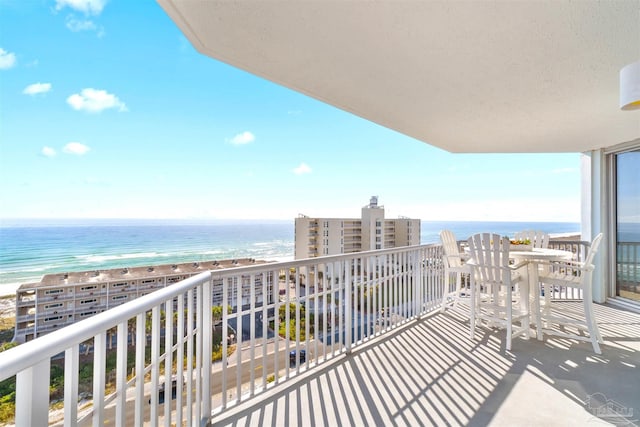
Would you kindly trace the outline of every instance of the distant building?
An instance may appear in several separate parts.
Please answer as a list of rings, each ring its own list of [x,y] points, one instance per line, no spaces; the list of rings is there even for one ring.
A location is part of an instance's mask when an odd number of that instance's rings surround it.
[[[40,282],[21,285],[16,292],[16,317],[14,341],[21,342],[28,341],[117,306],[205,271],[251,265],[264,262],[251,259],[196,262],[144,267],[139,267],[52,274],[44,275]],[[251,286],[250,276],[243,277],[241,302],[243,306],[250,304]],[[214,281],[212,301],[213,306],[222,304],[222,280]],[[257,275],[254,285],[255,305],[263,304],[261,275]],[[267,285],[268,303],[273,302],[274,296],[274,278],[266,275]],[[237,305],[237,286],[229,286],[229,301],[234,309]]]
[[[301,215],[295,219],[295,259],[301,259],[322,256],[398,247],[416,245],[420,244],[421,223],[419,219],[402,218],[394,219],[384,219],[384,206],[379,206],[377,196],[372,196],[369,204],[363,207],[360,219],[346,218],[312,218],[305,215]]]

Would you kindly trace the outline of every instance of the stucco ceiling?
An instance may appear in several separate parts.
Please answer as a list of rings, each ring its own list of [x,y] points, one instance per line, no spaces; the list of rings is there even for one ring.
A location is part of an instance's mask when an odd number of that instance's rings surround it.
[[[640,59],[640,0],[592,1],[357,1],[291,0],[265,1],[157,0],[198,51],[209,56],[450,152],[582,152],[640,138],[640,111],[623,112],[619,108],[619,69]]]

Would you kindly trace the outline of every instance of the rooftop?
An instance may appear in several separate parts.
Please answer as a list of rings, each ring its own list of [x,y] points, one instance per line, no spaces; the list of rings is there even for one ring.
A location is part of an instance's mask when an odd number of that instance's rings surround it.
[[[44,275],[39,283],[22,284],[17,291],[22,291],[42,287],[102,282],[118,280],[128,280],[144,278],[161,277],[169,275],[176,275],[183,274],[192,275],[205,271],[222,269],[243,266],[266,263],[266,261],[262,261],[251,258],[237,258],[239,259],[216,260],[158,265],[150,266],[117,268],[104,270],[89,270],[85,271],[51,274]]]

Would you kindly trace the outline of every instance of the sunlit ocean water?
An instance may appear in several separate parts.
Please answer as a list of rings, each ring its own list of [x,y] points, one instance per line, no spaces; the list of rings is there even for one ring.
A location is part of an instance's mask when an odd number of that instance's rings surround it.
[[[11,294],[19,284],[38,282],[44,274],[92,270],[238,258],[253,258],[261,260],[276,261],[292,260],[294,256],[294,221],[262,222],[232,222],[133,220],[96,220],[74,221],[69,220],[5,221],[0,224],[0,294]],[[445,228],[452,230],[460,240],[476,232],[492,231],[504,235],[512,235],[517,231],[529,228],[544,230],[549,233],[578,233],[581,229],[577,223],[461,222],[422,222],[421,243],[436,243],[439,239],[439,231]]]

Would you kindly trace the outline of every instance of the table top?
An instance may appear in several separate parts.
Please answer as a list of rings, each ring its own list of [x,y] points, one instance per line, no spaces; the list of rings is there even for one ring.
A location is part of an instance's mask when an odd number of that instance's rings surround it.
[[[526,260],[571,260],[574,256],[573,252],[569,251],[555,249],[545,248],[534,248],[530,251],[510,251],[509,254],[510,258]]]
[[[532,248],[532,250],[524,251],[509,251],[509,258],[518,261],[555,261],[572,260],[574,255],[573,252],[569,251],[546,248]],[[475,265],[477,263],[470,257],[466,262],[471,265]],[[465,248],[465,251],[468,255],[468,248]]]

